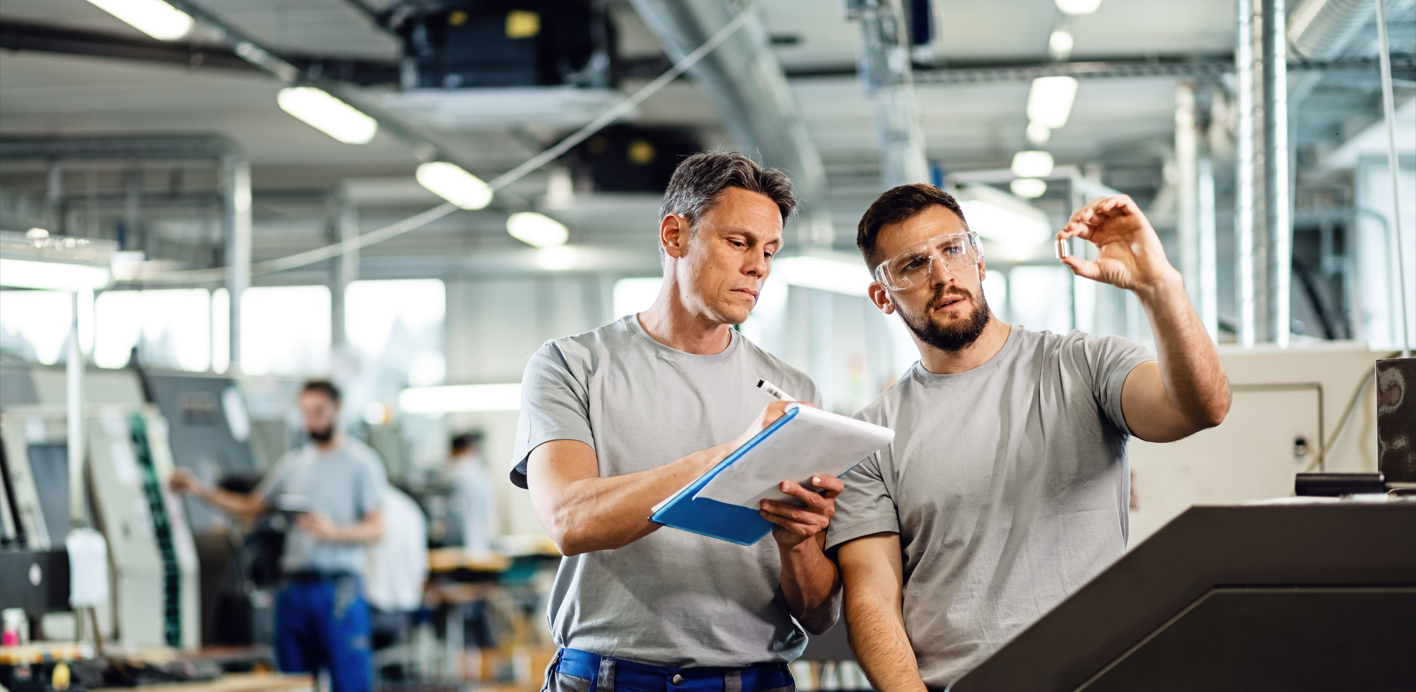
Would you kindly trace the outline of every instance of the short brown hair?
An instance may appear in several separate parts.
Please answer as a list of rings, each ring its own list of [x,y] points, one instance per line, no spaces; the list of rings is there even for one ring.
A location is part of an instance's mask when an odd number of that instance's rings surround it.
[[[911,184],[895,187],[885,192],[869,207],[858,224],[857,243],[869,270],[873,271],[884,260],[878,256],[877,243],[880,230],[885,226],[902,222],[915,216],[934,206],[941,206],[955,213],[967,228],[967,223],[960,205],[952,195],[931,184]]]
[[[797,207],[791,181],[783,171],[776,169],[765,169],[747,156],[736,152],[701,152],[684,159],[674,171],[665,193],[659,216],[661,220],[671,213],[683,215],[688,221],[691,229],[717,202],[725,189],[735,187],[767,196],[777,205],[784,223]]]
[[[304,383],[301,390],[302,394],[310,392],[318,392],[324,394],[333,404],[338,405],[341,403],[341,392],[330,380],[316,379]]]

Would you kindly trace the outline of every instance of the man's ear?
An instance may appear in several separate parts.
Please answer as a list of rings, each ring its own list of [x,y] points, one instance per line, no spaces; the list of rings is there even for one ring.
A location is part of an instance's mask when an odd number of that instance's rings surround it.
[[[896,309],[892,301],[886,288],[881,284],[877,282],[872,282],[868,288],[869,298],[873,304],[884,313],[888,315],[894,313]]]
[[[667,255],[676,259],[681,259],[686,255],[689,232],[687,221],[682,215],[671,213],[666,215],[661,219],[660,230],[660,238],[661,246]]]

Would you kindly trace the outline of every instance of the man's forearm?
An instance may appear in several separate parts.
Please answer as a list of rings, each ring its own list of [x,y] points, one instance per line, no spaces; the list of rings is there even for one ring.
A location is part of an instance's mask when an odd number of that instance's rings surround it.
[[[622,547],[658,529],[661,525],[649,521],[653,506],[679,490],[724,459],[730,450],[720,446],[693,453],[661,467],[619,476],[582,478],[569,483],[553,497],[540,497],[533,486],[533,502],[549,506],[538,508],[546,528],[565,555]]]
[[[384,530],[382,518],[369,518],[357,523],[338,527],[336,533],[328,539],[333,542],[344,543],[358,543],[362,544],[375,542],[382,538]]]
[[[196,488],[195,492],[201,499],[226,513],[236,515],[243,518],[253,517],[264,513],[266,506],[265,501],[253,494],[238,493],[211,486],[201,485]]]
[[[814,537],[789,548],[778,544],[781,563],[780,578],[781,587],[791,615],[797,619],[811,635],[823,634],[839,619],[841,603],[840,579],[837,568],[822,552],[820,539]]]
[[[882,692],[924,692],[926,688],[919,673],[918,664],[904,627],[903,620],[898,608],[877,595],[848,590],[845,599],[846,616],[850,626],[850,644],[858,662],[875,690]]]
[[[1137,289],[1136,293],[1147,313],[1155,338],[1160,370],[1167,400],[1175,409],[1185,413],[1197,429],[1219,425],[1230,405],[1230,392],[1218,352],[1190,302],[1177,272],[1158,285]]]

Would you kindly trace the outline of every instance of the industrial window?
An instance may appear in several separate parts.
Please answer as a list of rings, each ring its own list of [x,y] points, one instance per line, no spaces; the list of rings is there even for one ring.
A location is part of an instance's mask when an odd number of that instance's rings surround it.
[[[446,295],[444,283],[436,279],[411,280],[356,281],[349,284],[345,293],[345,333],[349,346],[357,352],[363,362],[405,377],[407,385],[422,386],[441,384],[446,370],[443,348]]]
[[[95,303],[95,326],[94,363],[101,367],[118,368],[128,364],[131,348],[138,347],[142,364],[155,368],[191,371],[207,371],[211,364],[211,321],[209,291],[203,289],[172,289],[168,290],[127,290],[109,291],[99,294]]]
[[[325,286],[248,287],[241,295],[240,330],[240,368],[244,373],[254,375],[276,374],[297,375],[327,374],[330,366],[331,322],[332,314],[330,289]]]
[[[55,364],[63,355],[71,327],[73,298],[71,293],[54,291],[29,291],[8,290],[0,292],[0,351],[15,354],[25,359],[45,364]]]

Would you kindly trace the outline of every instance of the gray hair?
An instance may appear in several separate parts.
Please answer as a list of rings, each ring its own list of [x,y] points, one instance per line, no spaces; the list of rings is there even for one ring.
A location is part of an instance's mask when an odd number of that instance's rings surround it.
[[[783,171],[776,169],[765,169],[745,155],[735,152],[700,152],[687,158],[679,164],[672,176],[665,193],[659,215],[660,220],[670,214],[680,214],[688,220],[690,229],[715,205],[726,188],[735,187],[767,196],[777,205],[784,223],[796,211],[797,203],[790,180]]]

